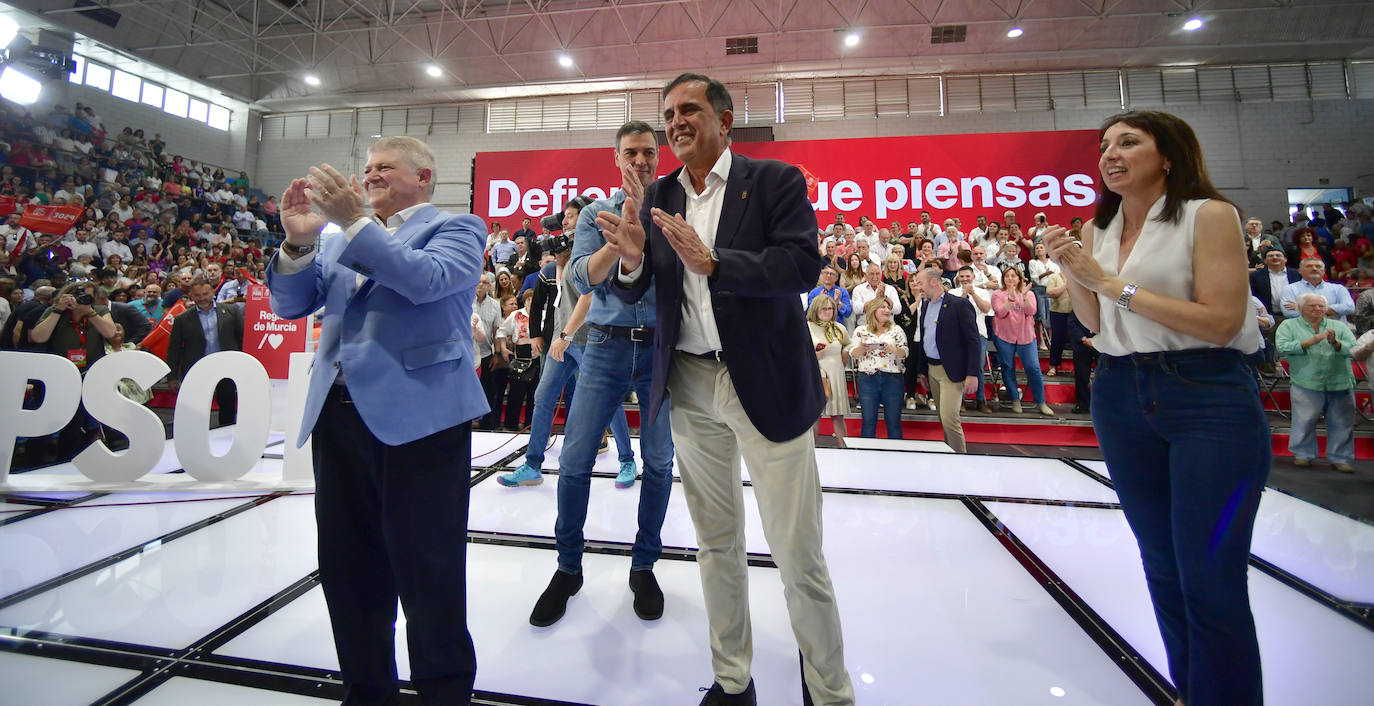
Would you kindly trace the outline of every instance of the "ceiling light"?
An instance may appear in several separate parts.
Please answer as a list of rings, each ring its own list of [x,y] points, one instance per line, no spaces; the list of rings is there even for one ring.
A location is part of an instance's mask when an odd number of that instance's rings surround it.
[[[1006,36],[1009,38],[1017,38],[1023,35],[1023,30],[1019,27],[1014,27],[1008,31]]]
[[[10,16],[0,15],[0,49],[7,47],[17,34],[19,29],[18,25]]]
[[[313,86],[317,86],[321,85],[321,80],[316,76],[312,74],[308,74],[303,77],[306,84]]]
[[[860,36],[858,32],[852,31],[845,36],[844,43],[847,47],[856,47],[860,42]]]
[[[437,65],[432,63],[425,66],[425,72],[432,77],[438,77],[442,76],[442,69]]]
[[[1196,18],[1191,18],[1183,26],[1184,31],[1195,31],[1203,27],[1203,20]]]
[[[39,81],[16,70],[12,67],[6,66],[0,74],[0,96],[13,102],[25,105],[31,105],[38,99],[42,87]]]
[[[558,61],[561,66],[565,68],[569,68],[573,66],[573,61],[571,57],[565,54],[563,54],[558,57]]]

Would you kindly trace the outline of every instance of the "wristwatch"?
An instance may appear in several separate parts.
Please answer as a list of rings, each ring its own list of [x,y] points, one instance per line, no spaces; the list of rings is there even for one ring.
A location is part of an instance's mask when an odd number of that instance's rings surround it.
[[[1136,284],[1126,284],[1116,302],[1116,305],[1121,309],[1126,310],[1130,310],[1130,303],[1137,290]]]
[[[573,337],[569,335],[565,332],[560,332],[558,338],[563,341],[570,343],[573,342]]]
[[[710,248],[709,253],[710,257],[714,265],[713,270],[709,278],[713,279],[717,277],[719,273],[720,259],[715,248]]]
[[[299,258],[313,251],[317,246],[313,243],[308,245],[300,246],[287,242],[282,243],[281,250],[293,258]]]

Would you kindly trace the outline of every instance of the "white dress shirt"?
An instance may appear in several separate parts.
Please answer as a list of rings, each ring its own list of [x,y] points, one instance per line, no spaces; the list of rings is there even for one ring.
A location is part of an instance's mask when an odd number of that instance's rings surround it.
[[[731,151],[727,148],[717,160],[706,177],[703,191],[698,195],[693,187],[687,168],[682,168],[678,179],[686,196],[684,219],[696,232],[707,248],[713,248],[722,209],[725,189],[733,159]],[[706,275],[697,274],[684,270],[682,318],[676,349],[695,354],[706,353],[722,349],[713,309]],[[639,267],[631,273],[619,275],[620,282],[632,285],[642,273],[645,264],[642,260]]]

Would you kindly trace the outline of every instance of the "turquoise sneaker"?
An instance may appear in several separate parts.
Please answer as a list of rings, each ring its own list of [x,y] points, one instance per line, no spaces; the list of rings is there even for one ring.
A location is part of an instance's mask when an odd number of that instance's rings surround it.
[[[543,481],[543,477],[539,470],[525,463],[515,470],[514,472],[503,474],[497,477],[497,482],[501,485],[506,487],[527,486],[540,485]]]
[[[621,462],[619,471],[615,481],[615,487],[622,489],[631,488],[634,484],[636,479],[637,469],[635,462],[633,460]]]

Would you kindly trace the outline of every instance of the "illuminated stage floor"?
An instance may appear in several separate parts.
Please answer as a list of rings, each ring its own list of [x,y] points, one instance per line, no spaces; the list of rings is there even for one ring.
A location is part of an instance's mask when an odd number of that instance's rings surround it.
[[[1170,704],[1162,651],[1134,545],[1101,462],[951,454],[934,442],[883,442],[880,448],[819,450],[826,522],[825,542],[844,623],[847,661],[860,704]],[[315,529],[309,495],[141,493],[45,498],[7,496],[0,522],[0,702],[20,704],[313,704],[341,696],[323,596],[315,580]],[[693,533],[681,492],[673,492],[663,534],[665,554],[655,569],[666,594],[666,615],[654,623],[635,618],[626,581],[638,492],[614,489],[615,451],[599,458],[587,526],[586,584],[558,625],[541,629],[527,625],[528,612],[556,567],[552,543],[558,444],[550,448],[544,485],[512,489],[499,486],[492,475],[519,464],[526,436],[475,434],[468,579],[470,626],[479,652],[478,703],[695,704],[712,680]],[[1365,705],[1373,701],[1364,668],[1374,657],[1374,528],[1269,489],[1257,523],[1250,586],[1263,653],[1267,702]],[[754,672],[761,704],[800,704],[797,652],[782,602],[781,585],[755,514],[747,526],[755,647]],[[402,620],[397,638],[400,675],[409,675]],[[280,446],[270,446],[263,464],[279,463]]]

